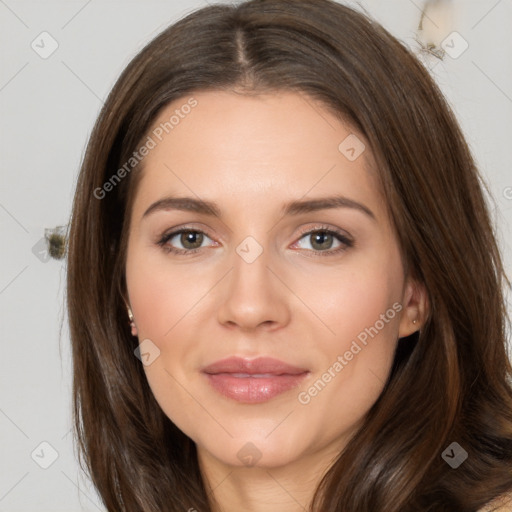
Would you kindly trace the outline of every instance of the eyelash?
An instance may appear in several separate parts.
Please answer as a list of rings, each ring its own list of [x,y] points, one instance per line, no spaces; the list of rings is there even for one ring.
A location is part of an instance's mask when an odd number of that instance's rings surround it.
[[[332,235],[334,235],[343,245],[336,249],[324,251],[312,250],[305,250],[307,251],[315,253],[315,256],[332,256],[341,253],[354,246],[354,241],[350,239],[341,232],[324,226],[320,226],[313,229],[307,229],[301,232],[298,240],[302,239],[305,235],[310,235],[316,233],[322,233]],[[177,235],[184,233],[198,233],[203,234],[209,238],[208,234],[201,230],[193,228],[184,227],[178,230],[163,234],[157,243],[165,252],[180,255],[190,255],[199,252],[203,247],[192,249],[179,249],[166,245],[168,241]]]

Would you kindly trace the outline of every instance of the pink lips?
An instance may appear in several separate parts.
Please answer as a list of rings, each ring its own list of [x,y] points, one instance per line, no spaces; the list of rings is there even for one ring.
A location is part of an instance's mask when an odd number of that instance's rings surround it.
[[[309,372],[307,369],[295,367],[275,359],[263,357],[250,360],[237,357],[231,357],[216,362],[202,369],[212,387],[221,394],[242,403],[262,403],[297,386]]]

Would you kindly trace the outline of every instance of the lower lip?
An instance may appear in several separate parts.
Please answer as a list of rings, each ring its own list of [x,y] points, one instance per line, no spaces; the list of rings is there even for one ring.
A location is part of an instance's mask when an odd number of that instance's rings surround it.
[[[307,371],[301,374],[291,375],[278,375],[270,377],[235,377],[231,374],[226,373],[214,374],[206,374],[210,385],[219,393],[229,398],[242,403],[260,403],[265,402],[285,392],[298,386],[308,373]]]

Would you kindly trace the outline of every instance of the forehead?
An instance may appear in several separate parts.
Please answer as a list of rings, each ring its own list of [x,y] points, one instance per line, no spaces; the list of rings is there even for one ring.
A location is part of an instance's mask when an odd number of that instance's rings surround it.
[[[294,199],[307,195],[325,195],[334,191],[358,198],[382,203],[375,173],[373,156],[364,137],[317,101],[302,93],[290,92],[250,95],[221,91],[206,91],[192,93],[172,102],[162,110],[148,133],[155,145],[143,160],[138,197],[150,201],[167,192],[185,192],[202,198],[211,194],[233,199],[242,198],[246,206],[259,206],[274,199],[283,201],[283,193]]]

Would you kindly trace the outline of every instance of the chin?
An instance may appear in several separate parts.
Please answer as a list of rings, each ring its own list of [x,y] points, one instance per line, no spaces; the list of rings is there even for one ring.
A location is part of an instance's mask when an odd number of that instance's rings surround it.
[[[267,434],[261,432],[257,435],[251,436],[246,434],[242,436],[231,438],[222,442],[206,442],[208,443],[195,442],[206,452],[211,456],[217,459],[222,463],[229,466],[242,467],[275,468],[285,466],[300,458],[299,447],[293,437],[286,434],[279,436],[272,434],[267,437]],[[274,439],[270,439],[273,435]]]

